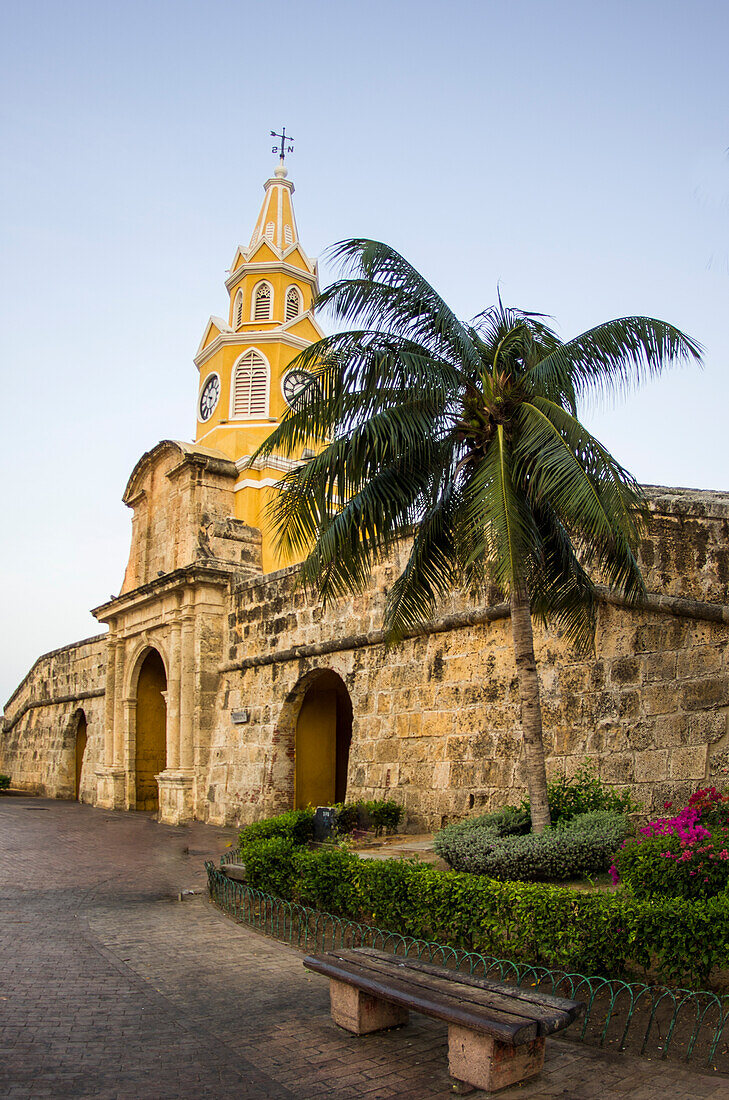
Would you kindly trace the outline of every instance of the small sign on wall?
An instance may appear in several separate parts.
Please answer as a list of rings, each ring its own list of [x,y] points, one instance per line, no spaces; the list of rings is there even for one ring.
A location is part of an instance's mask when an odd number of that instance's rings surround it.
[[[249,710],[246,708],[238,710],[231,710],[231,722],[236,725],[245,724],[249,722]]]

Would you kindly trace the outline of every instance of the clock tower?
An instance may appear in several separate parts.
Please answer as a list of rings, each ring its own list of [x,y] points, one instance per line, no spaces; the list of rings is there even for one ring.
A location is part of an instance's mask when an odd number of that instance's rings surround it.
[[[287,564],[277,556],[267,533],[266,507],[282,474],[306,455],[286,457],[274,455],[252,464],[251,456],[275,427],[296,391],[298,372],[289,366],[299,352],[324,335],[312,313],[312,302],[318,290],[317,263],[307,257],[299,241],[292,201],[294,186],[281,159],[272,178],[266,180],[262,206],[248,247],[238,246],[225,284],[229,295],[228,319],[211,315],[194,361],[199,371],[196,444],[221,452],[235,463],[239,473],[235,488],[235,517],[263,531],[263,569],[266,573]]]

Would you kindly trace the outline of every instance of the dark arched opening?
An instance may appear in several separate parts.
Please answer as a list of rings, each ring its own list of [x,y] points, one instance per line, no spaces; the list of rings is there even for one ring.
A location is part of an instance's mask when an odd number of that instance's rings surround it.
[[[78,714],[75,741],[75,799],[80,801],[83,761],[87,743],[87,720],[84,712],[82,709]]]
[[[325,805],[346,800],[347,774],[352,731],[352,706],[350,696],[341,678],[332,671],[323,671],[311,684],[307,690],[300,709],[296,725],[294,802],[296,809],[310,805]]]
[[[137,685],[135,771],[136,787],[136,809],[157,811],[159,807],[159,797],[157,775],[166,768],[166,705],[165,696],[167,681],[164,664],[160,655],[156,650],[150,650],[141,665]]]

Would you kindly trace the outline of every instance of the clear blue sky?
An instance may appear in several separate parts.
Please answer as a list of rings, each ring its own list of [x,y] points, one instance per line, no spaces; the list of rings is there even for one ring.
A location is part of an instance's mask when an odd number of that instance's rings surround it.
[[[551,314],[565,338],[609,317],[642,312],[672,320],[706,345],[706,368],[669,375],[613,409],[588,412],[590,426],[641,481],[727,489],[729,226],[729,92],[726,60],[729,20],[727,0],[595,3],[537,0],[318,2],[142,2],[4,2],[0,32],[0,121],[3,154],[0,355],[6,424],[2,460],[2,634],[0,706],[39,653],[99,631],[88,610],[119,590],[128,551],[131,515],[119,500],[136,459],[160,439],[193,437],[197,374],[191,362],[208,315],[226,311],[223,281],[237,242],[247,243],[273,161],[269,131],[285,124],[297,141],[290,168],[302,241],[311,256],[344,236],[370,236],[390,242],[421,269],[465,318],[493,302],[498,284],[505,302]]]

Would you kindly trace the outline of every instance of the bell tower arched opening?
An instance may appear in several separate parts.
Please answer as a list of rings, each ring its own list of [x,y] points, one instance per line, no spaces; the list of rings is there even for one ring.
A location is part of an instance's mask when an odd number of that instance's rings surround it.
[[[87,743],[87,720],[84,711],[80,709],[77,718],[75,741],[75,799],[80,801],[82,772],[84,755]]]
[[[159,794],[157,776],[166,768],[166,702],[167,678],[164,664],[159,653],[153,649],[148,652],[141,665],[137,683],[135,771],[136,789],[136,810],[158,811],[159,807]]]
[[[352,706],[348,691],[340,677],[331,671],[324,671],[308,686],[296,721],[294,803],[295,808],[346,801],[347,774],[352,731]]]

